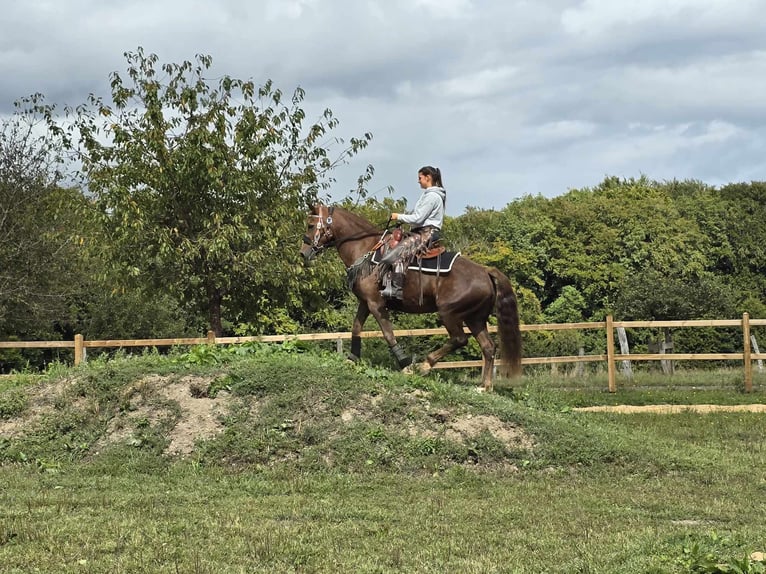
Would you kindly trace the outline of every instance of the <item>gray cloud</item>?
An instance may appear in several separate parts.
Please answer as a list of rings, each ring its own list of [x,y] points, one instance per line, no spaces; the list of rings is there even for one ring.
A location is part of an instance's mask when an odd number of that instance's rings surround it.
[[[39,91],[51,102],[77,105],[91,92],[107,95],[109,72],[125,70],[124,52],[141,47],[167,61],[192,60],[197,53],[213,55],[215,72],[262,82],[271,77],[286,93],[301,85],[306,91],[309,116],[329,106],[341,120],[339,134],[347,138],[371,131],[375,140],[352,164],[337,171],[336,197],[354,187],[357,176],[369,162],[377,168],[373,191],[392,185],[411,202],[417,198],[416,169],[427,163],[441,166],[449,193],[448,211],[456,216],[468,205],[500,208],[523,194],[557,195],[571,188],[596,185],[607,175],[632,177],[644,174],[655,179],[696,178],[713,184],[765,178],[766,44],[761,0],[558,0],[535,2],[520,0],[225,0],[112,1],[72,0],[64,2],[29,0],[4,6],[0,29],[0,113],[10,113],[14,99]]]

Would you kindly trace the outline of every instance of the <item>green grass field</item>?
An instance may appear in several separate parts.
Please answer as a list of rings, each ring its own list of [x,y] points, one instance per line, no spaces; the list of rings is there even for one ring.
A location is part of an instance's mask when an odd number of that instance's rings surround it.
[[[750,413],[612,414],[574,412],[573,407],[598,404],[765,402],[760,380],[750,395],[738,391],[736,371],[677,373],[670,384],[649,374],[609,395],[599,374],[579,380],[531,373],[489,395],[476,394],[465,376],[410,378],[369,365],[350,365],[333,356],[255,345],[235,352],[198,350],[165,358],[154,355],[92,362],[76,369],[54,367],[43,377],[21,376],[0,381],[0,570],[5,573],[234,572],[617,572],[763,572],[762,563],[747,559],[751,552],[766,550],[763,501],[766,496],[766,415]],[[195,448],[171,456],[169,449],[190,443]],[[212,429],[203,439],[190,440],[203,426]],[[166,389],[186,389],[182,397]]]

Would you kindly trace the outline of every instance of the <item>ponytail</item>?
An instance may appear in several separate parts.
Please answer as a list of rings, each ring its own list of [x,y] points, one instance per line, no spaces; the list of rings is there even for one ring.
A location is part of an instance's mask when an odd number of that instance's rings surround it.
[[[440,169],[436,167],[430,166],[425,166],[419,169],[418,173],[431,177],[434,185],[444,188]]]

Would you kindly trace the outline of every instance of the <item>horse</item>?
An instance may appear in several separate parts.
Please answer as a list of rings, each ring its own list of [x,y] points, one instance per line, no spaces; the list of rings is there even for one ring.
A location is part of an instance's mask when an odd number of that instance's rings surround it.
[[[383,232],[361,216],[340,207],[317,204],[310,208],[307,231],[300,251],[307,263],[326,248],[335,247],[347,269],[349,286],[360,302],[353,323],[351,342],[351,359],[358,360],[361,356],[361,333],[366,319],[373,314],[391,351],[403,371],[411,369],[411,360],[397,342],[389,316],[389,310],[418,314],[435,312],[449,335],[449,340],[442,346],[429,354],[417,369],[424,374],[428,373],[438,361],[454,351],[466,345],[469,339],[464,327],[475,337],[481,349],[483,360],[480,391],[492,391],[496,345],[488,332],[487,321],[493,310],[497,316],[500,348],[500,373],[509,378],[519,375],[521,371],[521,338],[516,295],[508,278],[497,269],[484,266],[462,256],[456,258],[450,271],[433,275],[421,273],[411,265],[407,272],[402,300],[386,299],[381,295],[378,274],[369,266],[366,274],[358,270],[366,264],[370,266],[370,257],[383,236]]]

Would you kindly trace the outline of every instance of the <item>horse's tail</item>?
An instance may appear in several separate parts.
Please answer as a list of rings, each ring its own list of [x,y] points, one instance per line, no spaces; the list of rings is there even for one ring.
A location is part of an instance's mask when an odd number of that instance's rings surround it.
[[[500,372],[506,377],[513,377],[521,374],[521,366],[522,346],[520,325],[516,295],[508,278],[496,268],[489,268],[489,274],[495,286],[496,292],[496,314],[498,321],[498,331],[500,346],[500,358],[502,362],[499,366]]]

